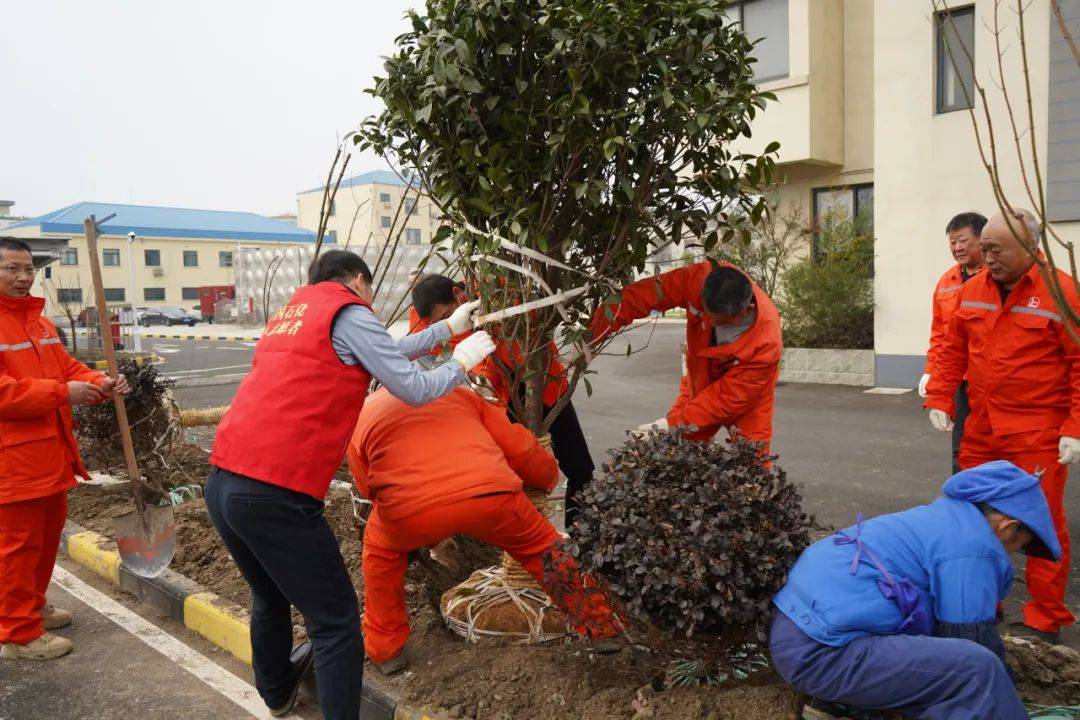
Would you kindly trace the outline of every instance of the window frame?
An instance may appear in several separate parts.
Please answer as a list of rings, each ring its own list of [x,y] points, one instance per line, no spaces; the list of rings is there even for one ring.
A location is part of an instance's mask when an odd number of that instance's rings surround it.
[[[392,201],[390,193],[382,193],[382,191],[379,195],[379,201],[387,205],[389,205]]]
[[[198,300],[200,299],[200,288],[196,286],[194,287],[181,287],[181,300],[185,301]]]
[[[121,267],[121,254],[119,249],[103,248],[102,251],[102,267]],[[108,260],[109,257],[115,257],[116,262],[111,264]]]
[[[865,182],[848,185],[828,186],[813,188],[811,192],[812,225],[813,229],[811,253],[815,260],[819,258],[819,247],[820,233],[819,229],[820,219],[818,207],[818,196],[826,193],[836,193],[842,191],[850,191],[852,198],[851,206],[852,210],[851,221],[858,217],[861,210],[859,200],[859,189],[874,188],[874,182]],[[870,227],[872,233],[874,220],[871,212]]]
[[[182,263],[184,268],[199,268],[198,252],[197,250],[182,250]],[[188,264],[189,255],[194,258],[194,264]]]
[[[778,74],[751,78],[752,82],[756,85],[787,79],[791,77],[791,61],[790,0],[786,0],[789,22],[789,27],[786,33],[786,38],[788,46],[787,61],[787,70],[782,74]],[[733,23],[738,24],[741,31],[745,33],[745,21],[744,10],[745,6],[760,1],[758,0],[730,0],[726,13],[737,13],[737,19],[729,18]],[[753,43],[753,39],[748,38]]]
[[[232,268],[234,260],[234,251],[226,251],[222,250],[218,252],[219,260],[219,267],[224,268]],[[227,256],[228,262],[223,262]]]
[[[950,70],[955,72],[962,85],[964,80],[945,46],[944,38],[948,19],[970,16],[972,25],[972,46],[969,50],[973,61],[975,57],[975,42],[976,30],[975,5],[972,4],[934,12],[934,63],[933,67],[934,79],[934,115],[941,115],[973,109],[975,100],[975,67],[973,62],[971,66],[971,84],[966,98],[956,105],[945,105],[944,100],[944,87],[947,74]]]
[[[56,299],[58,304],[65,305],[69,304],[78,305],[83,305],[83,291],[82,287],[70,288],[57,287],[56,290]],[[70,294],[75,294],[77,298],[71,298]]]
[[[161,267],[161,250],[152,248],[144,248],[144,267]],[[156,263],[149,263],[150,253],[156,253]]]
[[[144,295],[144,302],[166,302],[166,287],[143,287]],[[161,298],[153,297],[155,298],[148,297],[148,293],[151,291],[157,291],[161,291]]]
[[[422,245],[423,243],[421,230],[417,228],[405,228],[405,245],[415,246]],[[415,243],[410,239],[415,236]]]
[[[383,229],[387,229],[392,228],[393,220],[390,216],[382,215],[380,217],[380,227]]]
[[[59,265],[64,266],[78,266],[78,248],[67,247],[63,249],[60,256]],[[73,261],[69,261],[69,257],[74,259]]]
[[[126,289],[122,287],[120,288],[104,288],[105,301],[108,303],[122,303],[126,302]],[[116,299],[115,295],[118,291],[120,297]],[[114,297],[110,298],[110,292],[114,293]]]

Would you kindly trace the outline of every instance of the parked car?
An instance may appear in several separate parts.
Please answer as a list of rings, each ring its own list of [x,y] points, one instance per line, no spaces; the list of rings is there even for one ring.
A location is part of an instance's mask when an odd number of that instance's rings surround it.
[[[179,324],[193,326],[199,321],[199,317],[179,307],[157,307],[140,309],[138,316],[140,325],[147,327],[160,324],[171,326]]]

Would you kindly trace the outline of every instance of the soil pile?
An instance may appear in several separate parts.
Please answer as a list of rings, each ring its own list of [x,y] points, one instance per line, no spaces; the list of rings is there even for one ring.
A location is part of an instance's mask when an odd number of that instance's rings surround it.
[[[1061,645],[1052,645],[1037,639],[1015,638],[1010,637],[1005,639],[1009,662],[1015,673],[1019,692],[1025,704],[1053,705],[1072,705],[1080,703],[1080,651]]]

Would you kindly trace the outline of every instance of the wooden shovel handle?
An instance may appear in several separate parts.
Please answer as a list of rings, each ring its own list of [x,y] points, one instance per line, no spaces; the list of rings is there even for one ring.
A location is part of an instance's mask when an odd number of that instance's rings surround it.
[[[111,330],[111,321],[107,308],[99,258],[97,229],[92,219],[88,218],[83,221],[93,282],[98,325],[109,373],[115,382],[118,377],[118,368]],[[131,488],[136,508],[145,521],[145,503],[139,470],[133,445],[124,399],[120,394],[114,393],[113,399]],[[134,297],[131,302],[134,314]]]

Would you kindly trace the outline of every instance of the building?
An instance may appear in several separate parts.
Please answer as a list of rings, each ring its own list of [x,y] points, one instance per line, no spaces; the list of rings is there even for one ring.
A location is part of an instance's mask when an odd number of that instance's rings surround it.
[[[27,219],[25,217],[13,215],[11,209],[14,205],[14,201],[6,200],[0,200],[0,230]]]
[[[381,246],[402,231],[401,242],[403,246],[423,246],[429,244],[440,226],[441,214],[427,196],[419,192],[415,185],[411,189],[396,173],[389,171],[373,171],[345,179],[341,182],[330,211],[326,229],[328,241],[351,247]],[[325,187],[318,187],[298,193],[297,223],[299,227],[314,231],[318,231]]]
[[[996,86],[997,53],[992,31],[994,0],[948,1],[948,18],[933,11],[929,0],[750,0],[735,5],[748,36],[767,38],[757,47],[759,86],[778,97],[752,124],[753,139],[743,147],[758,152],[769,142],[779,139],[780,198],[785,207],[802,208],[810,219],[838,206],[871,219],[875,236],[875,379],[878,386],[914,387],[923,369],[929,334],[931,292],[936,280],[951,262],[943,227],[954,214],[972,209],[990,216],[998,210],[986,170],[982,166],[963,87],[970,87],[973,74],[986,89],[996,126],[1004,190],[1015,205],[1032,206],[1021,180],[1004,101]],[[1025,17],[1034,117],[1034,138],[1042,165],[1049,219],[1063,239],[1080,244],[1080,72],[1055,23],[1049,2],[1027,3]],[[1026,104],[1015,14],[1011,3],[998,12],[1004,29],[1006,85],[1018,110],[1025,113]],[[956,32],[965,45],[974,45],[974,65],[959,57],[954,61],[945,49],[946,32]],[[1074,32],[1080,28],[1080,0],[1061,0],[1061,8]]]
[[[93,286],[83,224],[91,214],[102,222],[99,241],[103,279],[107,303],[130,302],[130,261],[134,261],[137,306],[163,306],[198,307],[200,286],[236,284],[232,259],[243,248],[275,249],[314,242],[315,233],[252,213],[187,209],[88,202],[81,202],[44,215],[22,221],[4,229],[4,234],[25,239],[68,243],[37,291],[48,299],[47,315],[63,314],[58,304],[80,307],[93,304]],[[129,233],[134,233],[134,243],[129,247]]]

